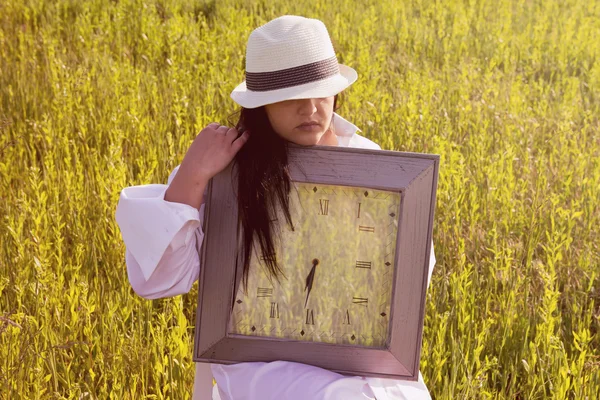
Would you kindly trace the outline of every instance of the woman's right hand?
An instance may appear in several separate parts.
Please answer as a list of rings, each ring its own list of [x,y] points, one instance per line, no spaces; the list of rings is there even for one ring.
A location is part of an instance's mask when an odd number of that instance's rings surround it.
[[[227,167],[237,153],[247,141],[249,137],[248,130],[238,137],[238,132],[235,128],[231,128],[214,123],[210,123],[196,137],[190,146],[179,168],[165,194],[164,199],[173,202],[185,203],[199,209],[204,201],[203,196],[206,187],[210,179]]]
[[[214,122],[208,125],[198,134],[189,148],[182,162],[179,171],[185,171],[186,175],[197,182],[202,182],[206,183],[212,178],[228,166],[238,152],[247,141],[249,137],[248,130],[238,137],[238,131],[234,128],[230,128]]]

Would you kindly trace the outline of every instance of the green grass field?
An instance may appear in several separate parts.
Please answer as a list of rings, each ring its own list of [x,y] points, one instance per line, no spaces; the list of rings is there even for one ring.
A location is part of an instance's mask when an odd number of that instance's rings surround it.
[[[150,301],[137,296],[130,287],[125,270],[124,247],[114,215],[121,188],[131,185],[166,182],[168,173],[180,162],[195,135],[212,120],[232,125],[226,118],[238,108],[228,94],[243,79],[245,47],[250,31],[271,19],[287,13],[319,18],[328,26],[340,62],[356,68],[360,79],[344,92],[339,112],[385,149],[441,154],[434,236],[437,264],[428,293],[421,370],[434,399],[597,399],[600,393],[600,2],[582,0],[466,1],[453,0],[289,1],[119,0],[0,0],[0,399],[135,399],[190,398],[193,380],[192,344],[197,284],[187,296]]]

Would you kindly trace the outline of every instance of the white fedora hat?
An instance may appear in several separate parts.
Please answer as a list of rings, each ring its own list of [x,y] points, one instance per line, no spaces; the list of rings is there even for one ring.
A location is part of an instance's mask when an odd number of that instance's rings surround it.
[[[256,108],[264,105],[286,100],[306,98],[322,98],[336,95],[357,80],[357,73],[353,68],[338,63],[332,43],[326,27],[320,20],[291,15],[284,15],[270,21],[252,31],[248,40],[246,52],[245,80],[232,91],[230,97],[244,108]]]

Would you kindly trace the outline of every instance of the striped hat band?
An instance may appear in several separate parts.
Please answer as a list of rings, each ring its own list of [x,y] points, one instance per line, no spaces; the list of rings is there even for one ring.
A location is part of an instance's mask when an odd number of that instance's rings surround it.
[[[324,79],[339,73],[339,66],[336,55],[333,57],[323,60],[291,68],[274,71],[264,72],[246,72],[245,75],[247,89],[256,92],[271,91],[304,84]]]

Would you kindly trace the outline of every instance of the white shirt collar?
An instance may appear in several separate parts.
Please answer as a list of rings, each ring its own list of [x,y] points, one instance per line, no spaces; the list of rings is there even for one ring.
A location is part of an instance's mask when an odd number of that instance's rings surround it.
[[[362,130],[355,125],[338,114],[334,111],[333,121],[334,129],[335,133],[338,138],[338,145],[348,147],[350,141],[356,133],[358,131],[362,132]]]

